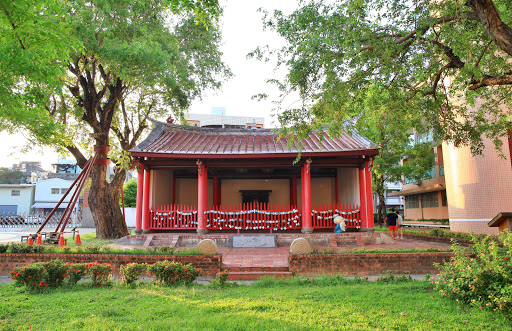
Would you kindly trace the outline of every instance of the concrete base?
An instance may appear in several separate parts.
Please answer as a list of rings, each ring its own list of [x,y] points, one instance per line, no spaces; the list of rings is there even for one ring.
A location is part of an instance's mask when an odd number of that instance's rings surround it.
[[[83,207],[82,210],[82,223],[81,221],[82,227],[91,228],[95,228],[95,225],[92,214],[89,207]]]
[[[313,233],[313,230],[315,229],[311,228],[303,228],[302,227],[301,232],[305,234],[309,234]]]
[[[231,235],[232,248],[276,248],[277,246],[276,235]]]
[[[142,234],[143,232],[143,230],[141,229],[136,229],[134,230],[135,234]]]
[[[368,227],[368,228],[363,227],[359,229],[361,230],[359,231],[364,232],[368,232],[373,233],[375,231],[374,227],[370,227],[372,228]]]
[[[147,234],[151,233],[151,230],[147,229],[143,229],[142,232],[143,234]]]
[[[208,230],[206,229],[198,229],[196,230],[199,235],[204,235],[208,233]]]

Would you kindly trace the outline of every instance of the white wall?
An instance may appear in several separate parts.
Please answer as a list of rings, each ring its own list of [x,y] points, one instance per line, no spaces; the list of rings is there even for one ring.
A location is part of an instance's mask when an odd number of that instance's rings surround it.
[[[35,202],[58,202],[64,195],[64,193],[60,193],[60,188],[68,189],[73,182],[68,180],[64,180],[59,178],[52,178],[54,179],[42,180],[37,182],[35,192]],[[64,201],[66,202],[70,201],[74,191],[76,190],[76,185],[72,192],[70,192]],[[51,194],[51,188],[59,188],[59,194]]]
[[[31,207],[34,201],[34,193],[35,185],[0,185],[0,205],[17,205],[18,207],[17,213],[27,215],[31,211]],[[20,190],[20,196],[12,196],[12,190]]]
[[[125,207],[125,219],[127,226],[128,227],[135,228],[136,224],[136,208],[134,207]]]

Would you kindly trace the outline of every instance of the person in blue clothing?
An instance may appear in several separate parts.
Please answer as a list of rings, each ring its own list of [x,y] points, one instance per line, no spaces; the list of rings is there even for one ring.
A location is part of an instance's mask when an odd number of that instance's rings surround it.
[[[398,239],[397,224],[398,216],[395,212],[395,208],[391,208],[391,212],[386,215],[385,222],[388,226],[392,239]]]

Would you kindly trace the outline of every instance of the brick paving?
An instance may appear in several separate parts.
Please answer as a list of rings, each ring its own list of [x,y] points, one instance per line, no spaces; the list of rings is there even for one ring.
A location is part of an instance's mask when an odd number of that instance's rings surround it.
[[[219,252],[223,257],[223,265],[230,268],[237,267],[250,268],[276,268],[288,266],[288,254],[290,249],[289,245],[276,248],[235,248],[219,247]],[[349,251],[365,249],[368,250],[373,250],[414,249],[422,249],[433,248],[446,250],[451,247],[451,244],[412,239],[397,239],[391,244],[346,245],[336,247],[328,246],[313,246],[318,251],[327,250],[337,252]]]
[[[245,268],[249,267],[256,268],[279,268],[288,266],[288,260],[289,246],[283,246],[285,247],[271,248],[232,248],[220,247],[219,250],[223,257],[223,265],[230,267],[241,267]]]

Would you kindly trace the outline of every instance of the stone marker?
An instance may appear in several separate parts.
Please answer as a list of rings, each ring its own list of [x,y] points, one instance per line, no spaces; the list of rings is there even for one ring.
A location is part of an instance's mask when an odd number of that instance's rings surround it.
[[[310,244],[306,239],[302,238],[297,238],[291,243],[290,248],[290,253],[295,254],[307,254],[311,252],[312,248]]]
[[[198,252],[202,254],[207,254],[212,255],[217,253],[217,246],[215,242],[213,240],[209,239],[203,239],[198,243],[197,248]]]
[[[232,235],[232,247],[235,248],[273,248],[277,247],[276,236],[274,235]]]

